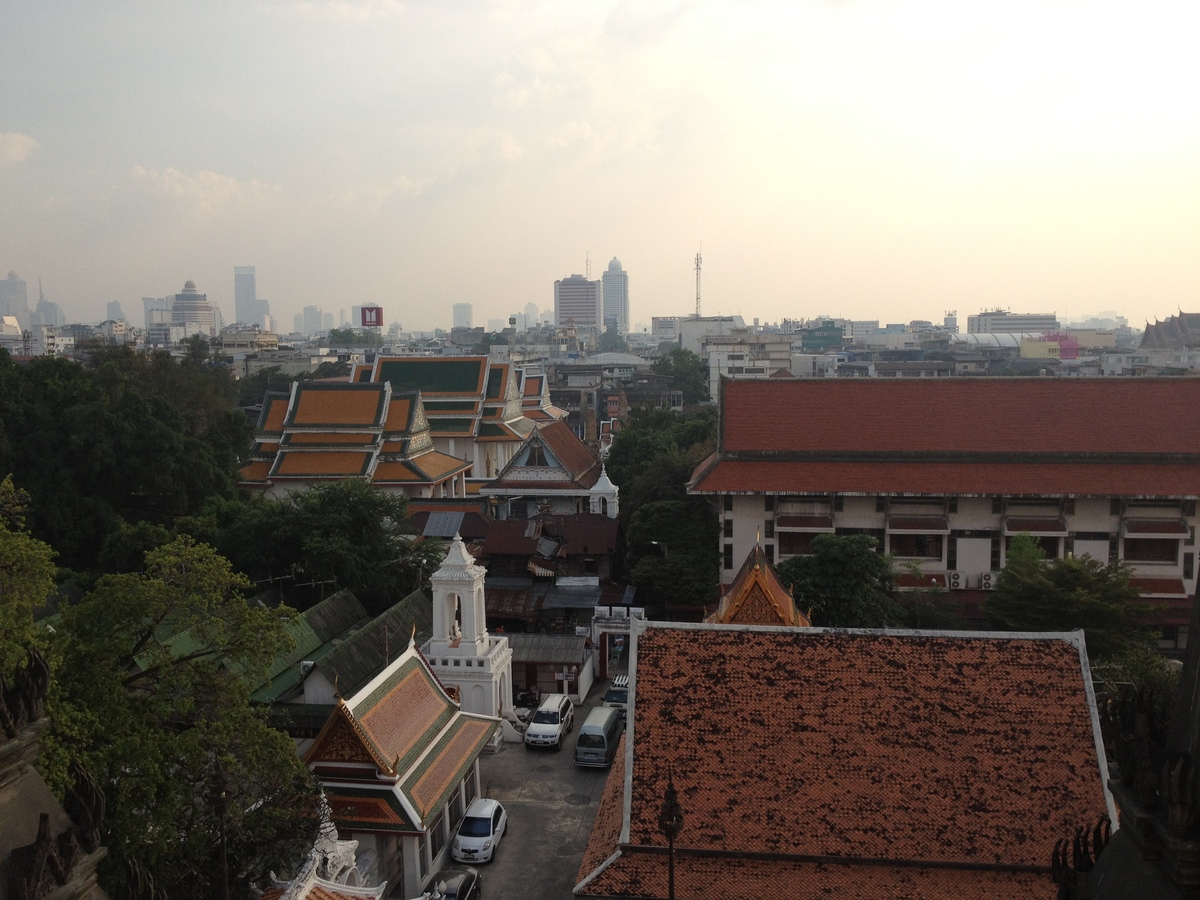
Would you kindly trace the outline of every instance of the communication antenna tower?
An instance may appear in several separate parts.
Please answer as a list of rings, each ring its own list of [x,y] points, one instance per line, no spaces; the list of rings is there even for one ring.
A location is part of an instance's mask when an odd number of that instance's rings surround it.
[[[697,252],[695,259],[696,287],[696,297],[695,316],[701,318],[701,274],[702,258],[701,253]]]
[[[585,276],[587,280],[591,280],[590,277],[590,254],[585,254]]]

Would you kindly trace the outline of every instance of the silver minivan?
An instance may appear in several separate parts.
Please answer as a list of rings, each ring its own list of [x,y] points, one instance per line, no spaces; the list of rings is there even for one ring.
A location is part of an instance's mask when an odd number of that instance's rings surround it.
[[[577,766],[596,767],[606,767],[610,766],[616,753],[620,738],[624,730],[624,722],[619,709],[601,707],[592,710],[581,727],[576,740],[574,761]]]

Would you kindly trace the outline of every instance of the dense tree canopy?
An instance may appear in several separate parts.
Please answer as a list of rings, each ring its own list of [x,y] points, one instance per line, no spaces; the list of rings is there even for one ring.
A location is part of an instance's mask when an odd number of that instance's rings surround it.
[[[891,558],[878,553],[875,539],[867,535],[823,535],[813,538],[811,553],[789,557],[777,566],[777,573],[783,584],[791,587],[798,606],[806,612],[810,610],[814,626],[878,628],[899,625],[905,622],[905,613],[890,594],[894,570]]]
[[[439,541],[417,540],[406,520],[407,502],[404,497],[382,491],[369,483],[356,479],[333,482],[277,500],[258,498],[242,501],[213,501],[202,516],[181,521],[178,528],[215,546],[257,585],[291,586],[315,583],[352,590],[368,610],[377,614],[425,584],[444,556],[445,548]],[[146,535],[125,533],[124,558],[129,558]]]
[[[50,709],[53,729],[41,761],[49,782],[63,786],[70,762],[81,762],[102,785],[107,795],[104,884],[111,896],[121,896],[130,861],[171,898],[220,896],[222,839],[228,850],[230,882],[236,885],[303,856],[314,837],[317,798],[313,779],[296,754],[290,738],[268,727],[249,703],[249,692],[261,682],[266,664],[290,642],[284,627],[289,612],[250,607],[240,593],[247,585],[215,551],[186,537],[146,554],[143,573],[104,576],[91,594],[64,614],[56,632],[57,671]]]
[[[691,499],[647,502],[634,513],[627,535],[631,564],[630,577],[638,587],[638,602],[643,605],[662,605],[669,618],[696,618],[706,605],[711,606],[717,601],[720,580],[718,546],[719,526],[706,502]]]
[[[104,537],[121,521],[167,523],[199,509],[209,496],[234,496],[236,464],[250,437],[249,422],[232,405],[236,391],[225,370],[202,361],[180,362],[163,353],[144,355],[128,349],[99,349],[87,367],[61,358],[40,358],[18,367],[0,350],[0,472],[11,472],[16,485],[30,494],[28,523],[31,534],[53,547],[66,567],[92,569]]]
[[[989,618],[1006,629],[1025,631],[1059,631],[1084,630],[1089,654],[1101,658],[1117,655],[1148,644],[1151,637],[1141,622],[1148,608],[1137,589],[1130,583],[1130,569],[1123,563],[1103,563],[1088,556],[1046,560],[1044,551],[1030,535],[1017,535],[1008,547],[1006,567],[1001,570],[995,589],[985,602],[984,611]]]
[[[652,369],[656,374],[668,375],[673,378],[675,387],[682,391],[684,403],[690,405],[702,402],[709,399],[708,380],[709,375],[706,361],[693,352],[681,347],[673,347],[668,355],[661,357],[652,364]]]
[[[31,537],[24,529],[24,518],[28,496],[14,488],[11,476],[6,476],[0,483],[0,673],[11,673],[33,639],[33,613],[47,598],[54,589],[54,575],[53,552],[49,546]]]

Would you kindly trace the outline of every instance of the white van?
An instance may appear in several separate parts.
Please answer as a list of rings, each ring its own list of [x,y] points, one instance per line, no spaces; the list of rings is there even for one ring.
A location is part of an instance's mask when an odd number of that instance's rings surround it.
[[[551,746],[560,751],[566,734],[570,732],[573,726],[573,708],[570,698],[565,694],[551,694],[544,697],[526,728],[524,736],[524,743],[527,749],[534,746]]]
[[[607,767],[611,765],[616,753],[620,738],[624,730],[624,723],[620,709],[600,707],[592,710],[581,727],[576,741],[574,761],[577,766],[596,767]]]

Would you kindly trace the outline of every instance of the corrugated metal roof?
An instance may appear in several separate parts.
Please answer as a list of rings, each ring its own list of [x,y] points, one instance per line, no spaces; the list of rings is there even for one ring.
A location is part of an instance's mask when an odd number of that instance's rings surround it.
[[[463,512],[430,512],[423,531],[425,537],[453,538],[459,532],[464,516]]]
[[[507,635],[512,650],[514,663],[577,663],[583,660],[587,637],[568,634],[525,634],[513,633]]]

